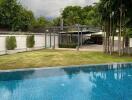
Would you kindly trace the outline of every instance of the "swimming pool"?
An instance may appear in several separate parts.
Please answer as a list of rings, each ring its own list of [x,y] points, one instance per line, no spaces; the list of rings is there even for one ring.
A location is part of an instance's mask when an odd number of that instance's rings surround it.
[[[66,68],[57,68],[37,69],[23,70],[8,72],[0,72],[0,100],[132,100],[132,64],[130,63],[128,64],[118,64],[98,65],[90,65]]]

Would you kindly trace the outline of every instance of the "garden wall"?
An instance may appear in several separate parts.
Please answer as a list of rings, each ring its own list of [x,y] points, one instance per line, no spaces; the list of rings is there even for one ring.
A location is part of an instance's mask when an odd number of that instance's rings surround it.
[[[132,47],[132,38],[130,38],[130,47]]]
[[[58,35],[55,35],[54,37],[53,33],[50,37],[50,34],[47,34],[45,38],[45,35],[34,35],[34,38],[35,44],[33,48],[27,48],[26,44],[26,40],[28,35],[0,35],[0,55],[5,54],[10,54],[20,52],[35,50],[46,48],[49,48],[54,47],[54,43],[55,44],[55,48],[58,48]],[[15,36],[16,38],[16,43],[17,47],[13,50],[6,50],[6,37],[8,36]]]

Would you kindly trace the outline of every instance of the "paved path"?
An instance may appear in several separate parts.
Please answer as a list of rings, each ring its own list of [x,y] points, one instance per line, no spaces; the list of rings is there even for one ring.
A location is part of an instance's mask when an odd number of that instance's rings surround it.
[[[89,45],[85,46],[81,46],[79,50],[80,51],[93,51],[98,52],[96,51],[100,52],[103,52],[103,45]],[[58,50],[69,50],[76,51],[78,49],[66,48],[55,48]]]

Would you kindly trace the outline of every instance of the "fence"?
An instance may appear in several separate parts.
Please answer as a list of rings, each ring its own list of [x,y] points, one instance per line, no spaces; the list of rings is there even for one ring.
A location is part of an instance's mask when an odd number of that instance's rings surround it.
[[[58,43],[59,39],[58,34],[48,33],[43,33],[39,34],[34,34],[34,38],[35,44],[33,48],[27,48],[26,44],[26,40],[28,35],[32,35],[30,34],[21,35],[15,34],[16,35],[12,34],[4,34],[0,35],[0,55],[6,54],[10,54],[20,52],[29,51],[41,49],[46,48],[51,48],[53,47],[58,48],[59,44]],[[6,37],[9,36],[15,36],[16,38],[16,43],[17,47],[13,50],[7,50],[6,47]]]

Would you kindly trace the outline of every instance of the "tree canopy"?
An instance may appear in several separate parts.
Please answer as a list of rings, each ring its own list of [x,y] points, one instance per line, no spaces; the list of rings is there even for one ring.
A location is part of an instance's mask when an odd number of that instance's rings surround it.
[[[98,12],[97,11],[97,7],[95,6],[88,6],[84,7],[76,6],[69,6],[65,8],[62,13],[62,17],[64,20],[64,24],[67,25],[72,25],[79,24],[86,25],[99,26],[100,24],[100,17]]]
[[[41,17],[36,18],[33,23],[32,26],[34,28],[43,28],[48,26],[52,26],[53,22],[52,24],[52,21],[48,20],[44,17],[41,16]]]
[[[22,30],[24,31],[28,29],[32,23],[32,21],[34,18],[34,16],[32,12],[30,11],[25,9],[18,1],[14,0],[2,0],[0,3],[0,26],[3,28],[7,28],[14,31]]]
[[[99,26],[100,24],[100,19],[99,15],[97,11],[97,7],[95,6],[88,6],[84,7],[76,6],[68,6],[65,8],[64,9],[61,15],[63,16],[61,17],[60,15],[59,17],[52,19],[54,20],[47,20],[45,17],[41,16],[39,18],[35,18],[33,12],[29,10],[22,6],[20,2],[17,1],[19,0],[0,0],[0,28],[6,28],[13,31],[25,31],[32,30],[34,28],[43,28],[49,26],[60,26],[61,20],[61,18],[63,18],[64,22],[64,25],[72,25],[79,24],[86,25]]]
[[[121,55],[125,52],[125,48],[129,45],[128,43],[129,39],[127,38],[129,38],[129,34],[131,34],[132,32],[129,31],[132,30],[128,28],[132,28],[132,12],[131,14],[132,9],[131,4],[132,6],[132,0],[127,0],[129,1],[123,0],[100,0],[100,2],[98,4],[98,12],[100,13],[102,25],[104,29],[105,33],[106,31],[105,39],[104,44],[105,42],[105,52],[110,53],[110,55],[113,51],[114,43],[114,36],[118,36],[118,49],[119,55]],[[113,40],[111,40],[111,37],[113,37]],[[116,31],[118,30],[119,32]],[[120,38],[122,37],[123,39]]]
[[[112,17],[115,19],[116,23],[117,24],[118,24],[119,18],[121,13],[122,13],[122,17],[125,17],[125,20],[124,18],[127,27],[129,27],[130,24],[132,20],[132,12],[131,14],[132,9],[131,4],[132,6],[132,0],[130,0],[126,2],[126,0],[100,0],[99,4],[98,5],[99,12],[101,16],[102,20],[102,22],[107,21],[105,20],[109,19],[109,18],[112,13]]]

